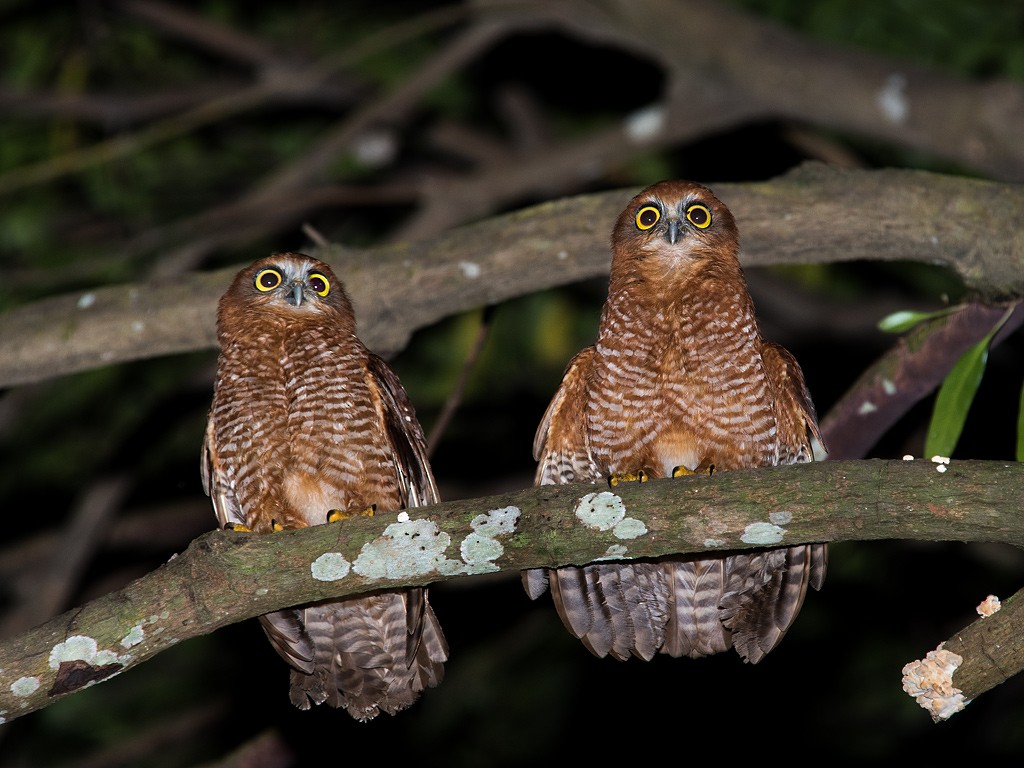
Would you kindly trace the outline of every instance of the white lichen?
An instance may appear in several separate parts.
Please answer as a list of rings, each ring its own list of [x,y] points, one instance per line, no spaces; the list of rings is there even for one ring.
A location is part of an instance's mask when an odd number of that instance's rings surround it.
[[[145,635],[142,622],[133,626],[125,636],[120,641],[120,645],[126,649],[130,648],[142,642]]]
[[[905,461],[913,461],[914,459],[913,455],[909,454],[906,454],[901,458]]]
[[[634,539],[646,534],[648,530],[643,522],[635,518],[627,517],[613,527],[612,532],[618,539]]]
[[[598,493],[591,493],[584,496],[577,502],[574,514],[584,525],[595,530],[612,532],[618,539],[633,539],[648,533],[646,525],[640,520],[626,516],[626,508],[620,497],[613,493],[606,491]]]
[[[477,263],[466,261],[459,261],[458,265],[464,276],[469,279],[473,279],[477,278],[481,275],[482,271],[481,267]]]
[[[407,513],[402,513],[398,522],[388,525],[383,534],[373,541],[364,544],[352,567],[354,572],[366,578],[381,579],[402,579],[439,572],[448,573],[452,565],[461,568],[462,562],[448,561],[444,553],[452,541],[447,533],[440,531],[436,523],[430,520],[410,520]]]
[[[762,522],[756,522],[750,524],[745,527],[744,532],[740,537],[742,541],[748,544],[759,545],[773,545],[782,541],[785,533],[785,529],[772,523]]]
[[[783,526],[792,522],[793,517],[791,513],[787,511],[778,511],[769,513],[769,521],[776,525]]]
[[[578,502],[574,511],[575,516],[587,527],[602,531],[611,530],[625,518],[625,507],[620,497],[610,492],[602,492],[585,494]]]
[[[76,306],[80,309],[86,309],[94,305],[96,297],[94,293],[84,293],[79,299]]]
[[[881,383],[885,394],[891,396],[897,393],[897,389],[896,384],[891,380],[887,378],[882,378]]]
[[[484,514],[478,515],[471,521],[471,525],[475,532],[482,536],[491,537],[511,534],[515,532],[518,521],[521,515],[521,510],[513,505],[491,510]]]
[[[128,654],[121,655],[114,651],[99,648],[96,640],[90,637],[78,635],[70,637],[53,647],[49,655],[49,666],[54,670],[58,670],[63,662],[82,661],[91,666],[102,667],[113,665],[123,666],[131,661],[132,656]]]
[[[858,415],[864,416],[874,412],[878,410],[876,405],[869,401],[864,401],[859,407],[857,411]]]
[[[13,695],[21,697],[29,696],[37,690],[40,686],[40,682],[38,678],[29,676],[24,676],[13,682],[10,686],[10,690]]]
[[[959,655],[943,649],[941,645],[934,651],[930,651],[924,660],[917,660],[904,666],[903,671],[903,690],[914,698],[921,707],[928,711],[934,722],[945,720],[964,708],[969,702],[953,684],[952,679],[953,675],[963,660]]]
[[[624,545],[618,544],[612,544],[606,550],[605,555],[595,559],[598,560],[617,560],[625,558],[627,553],[627,549]]]
[[[498,536],[510,535],[515,532],[521,512],[515,505],[491,510],[474,518],[471,522],[474,532],[468,535],[460,545],[460,553],[465,565],[460,569],[460,573],[473,574],[496,572],[501,569],[493,562],[504,553],[504,546],[497,540]]]
[[[705,547],[712,548],[716,548],[721,547],[726,545],[726,541],[721,539],[710,538],[706,538],[703,543]]]
[[[319,581],[331,582],[340,580],[346,577],[351,569],[351,564],[341,553],[333,552],[325,552],[312,562],[310,568],[312,577]]]
[[[98,646],[96,640],[87,636],[73,636],[68,638],[63,642],[56,644],[51,650],[49,657],[49,666],[56,671],[62,662],[80,660],[95,664]]]

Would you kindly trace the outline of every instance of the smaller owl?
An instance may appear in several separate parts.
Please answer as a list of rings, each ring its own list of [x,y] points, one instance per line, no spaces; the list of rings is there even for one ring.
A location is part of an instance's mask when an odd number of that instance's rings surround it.
[[[298,253],[277,253],[240,271],[218,304],[217,332],[221,349],[201,464],[203,483],[221,526],[264,533],[341,521],[354,516],[436,503],[440,499],[426,453],[425,438],[408,397],[392,369],[356,338],[354,312],[342,284],[327,264]],[[441,682],[449,650],[424,588],[410,588],[292,607],[259,617],[274,648],[291,666],[290,700],[301,709],[325,702],[365,722],[382,711],[393,714],[411,705],[424,689]]]

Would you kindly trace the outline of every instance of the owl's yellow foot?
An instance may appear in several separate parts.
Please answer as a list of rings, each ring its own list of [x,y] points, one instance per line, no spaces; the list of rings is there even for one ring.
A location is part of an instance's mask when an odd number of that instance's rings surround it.
[[[629,482],[638,482],[642,483],[648,481],[648,474],[642,469],[634,473],[626,473],[614,474],[610,476],[608,481],[610,486],[614,487],[622,483]]]
[[[373,516],[376,511],[376,504],[371,504],[369,507],[357,513],[352,513],[337,509],[330,510],[327,515],[327,522],[331,523],[359,516]]]
[[[247,526],[241,523],[228,523],[224,525],[223,529],[238,532],[252,532],[252,530]]]
[[[706,460],[694,470],[691,470],[684,466],[678,466],[673,469],[672,477],[678,477],[690,475],[702,474],[713,475],[715,471],[715,464]]]
[[[271,523],[272,531],[277,532],[284,530],[284,526],[275,519],[272,519]]]

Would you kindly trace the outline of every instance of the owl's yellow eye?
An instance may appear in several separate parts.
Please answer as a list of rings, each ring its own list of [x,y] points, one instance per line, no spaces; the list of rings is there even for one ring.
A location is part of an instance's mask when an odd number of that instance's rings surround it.
[[[705,206],[701,204],[692,204],[686,211],[686,219],[699,229],[705,229],[710,225],[712,219],[710,210]]]
[[[330,282],[322,273],[311,273],[308,279],[309,284],[313,291],[323,297],[326,297],[330,291]]]
[[[647,230],[654,226],[661,217],[661,213],[656,207],[648,205],[641,208],[638,212],[635,219],[637,227],[641,230]]]
[[[282,276],[277,270],[269,268],[260,271],[256,276],[255,280],[255,284],[258,290],[265,292],[272,290],[280,285],[282,281]]]

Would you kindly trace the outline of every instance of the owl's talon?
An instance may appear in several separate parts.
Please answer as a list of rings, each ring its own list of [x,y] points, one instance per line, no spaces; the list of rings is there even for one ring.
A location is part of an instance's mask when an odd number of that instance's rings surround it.
[[[331,523],[353,518],[359,516],[373,516],[376,511],[376,504],[371,504],[370,506],[358,513],[351,513],[338,509],[329,510],[327,514],[327,522]]]
[[[686,467],[681,465],[674,468],[671,475],[673,478],[678,477],[701,474],[713,475],[715,471],[715,463],[706,461],[700,464],[694,471]]]
[[[276,519],[272,519],[271,523],[273,532],[278,532],[284,530],[284,526],[277,521]]]
[[[228,530],[236,532],[252,532],[252,529],[245,525],[241,523],[227,523],[223,526],[223,530]]]
[[[611,475],[608,481],[610,486],[613,487],[625,482],[638,482],[642,483],[648,481],[648,474],[642,469],[634,473],[620,473]]]

